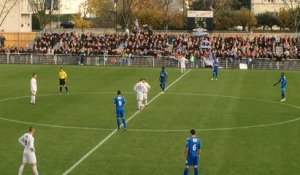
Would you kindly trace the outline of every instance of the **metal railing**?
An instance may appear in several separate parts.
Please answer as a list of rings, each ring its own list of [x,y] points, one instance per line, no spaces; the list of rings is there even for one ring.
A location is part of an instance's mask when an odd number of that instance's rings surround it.
[[[137,56],[125,57],[120,55],[110,56],[106,56],[102,55],[98,56],[70,55],[62,55],[56,54],[52,55],[42,54],[11,54],[0,54],[0,64],[42,64],[65,65],[84,65],[107,66],[122,66],[145,67],[159,67],[163,66],[170,67],[179,67],[178,61],[171,57],[164,57],[142,56]],[[223,58],[225,59],[219,59],[220,63],[220,67],[227,69],[238,69],[240,63],[248,64],[248,69],[273,69],[296,70],[300,70],[300,60],[287,60],[279,61],[264,59],[256,59],[250,62],[246,59],[238,60],[240,59]],[[209,67],[204,59],[195,59],[195,62],[189,62],[187,67],[196,68],[200,68]]]

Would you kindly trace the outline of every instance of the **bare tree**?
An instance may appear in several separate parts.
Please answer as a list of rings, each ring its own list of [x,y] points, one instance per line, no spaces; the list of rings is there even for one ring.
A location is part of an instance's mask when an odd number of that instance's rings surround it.
[[[14,6],[16,5],[17,1],[18,0],[4,0],[4,2],[0,4],[0,25],[1,27],[3,23],[6,18]]]
[[[51,22],[51,18],[53,14],[55,14],[58,10],[59,6],[58,5],[58,1],[52,0],[28,0],[29,3],[32,11],[37,17],[39,21],[41,29],[44,28],[49,21]]]
[[[121,7],[122,5],[121,11],[121,15],[126,29],[129,29],[130,24],[132,16],[132,6],[133,0],[120,0],[121,2]]]
[[[294,29],[297,33],[298,31],[298,30],[300,23],[300,1],[290,0],[282,0],[282,1],[284,4],[286,10],[290,13],[291,17],[294,22]]]

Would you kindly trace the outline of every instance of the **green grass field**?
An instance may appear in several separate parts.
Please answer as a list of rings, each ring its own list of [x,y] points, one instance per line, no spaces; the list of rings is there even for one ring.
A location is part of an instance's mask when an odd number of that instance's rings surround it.
[[[280,87],[271,86],[279,79],[280,71],[259,71],[221,70],[219,80],[211,81],[211,70],[205,69],[194,69],[179,79],[181,75],[179,69],[167,69],[169,77],[168,85],[177,80],[164,94],[160,94],[158,79],[159,68],[133,68],[64,66],[69,76],[68,85],[71,93],[59,95],[57,75],[60,66],[34,65],[0,65],[0,136],[1,140],[0,149],[0,175],[16,175],[22,159],[23,148],[16,140],[32,125],[36,127],[35,144],[38,163],[38,170],[41,175],[61,175],[65,174],[76,175],[167,175],[182,174],[185,160],[183,153],[185,140],[189,135],[188,130],[195,128],[203,146],[203,152],[200,163],[200,174],[213,175],[300,175],[300,148],[300,117],[299,72],[286,71],[288,85],[286,102],[280,103]],[[118,89],[122,90],[127,101],[126,108],[126,117],[131,119],[128,123],[128,131],[113,131],[116,127],[114,106],[112,100]],[[135,96],[132,88],[140,77],[146,77],[152,88],[149,96],[150,100],[155,97],[148,106],[137,114]],[[30,96],[29,82],[32,72],[38,72],[38,93],[36,106],[30,104]],[[69,173],[64,173],[105,138],[108,138],[85,159],[74,167]],[[26,166],[24,174],[31,174],[31,166]]]

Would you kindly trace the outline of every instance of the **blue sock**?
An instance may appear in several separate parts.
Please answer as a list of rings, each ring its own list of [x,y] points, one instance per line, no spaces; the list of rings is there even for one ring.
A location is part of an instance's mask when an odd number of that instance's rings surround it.
[[[117,124],[118,130],[120,127],[120,121],[118,117],[117,119]]]
[[[125,118],[122,118],[122,120],[124,128],[126,128],[126,122]]]
[[[281,90],[281,98],[284,99],[285,98],[285,94],[284,90]]]
[[[184,175],[188,175],[188,168],[185,168],[184,171]]]
[[[198,175],[199,172],[198,167],[196,168],[194,168],[194,175]]]

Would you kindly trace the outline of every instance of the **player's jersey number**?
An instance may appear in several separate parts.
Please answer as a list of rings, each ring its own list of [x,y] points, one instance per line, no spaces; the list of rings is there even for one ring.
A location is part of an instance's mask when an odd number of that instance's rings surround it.
[[[123,103],[120,99],[118,102],[118,106],[122,106],[123,104]]]
[[[197,150],[197,144],[193,144],[192,148],[194,152],[195,151]]]

